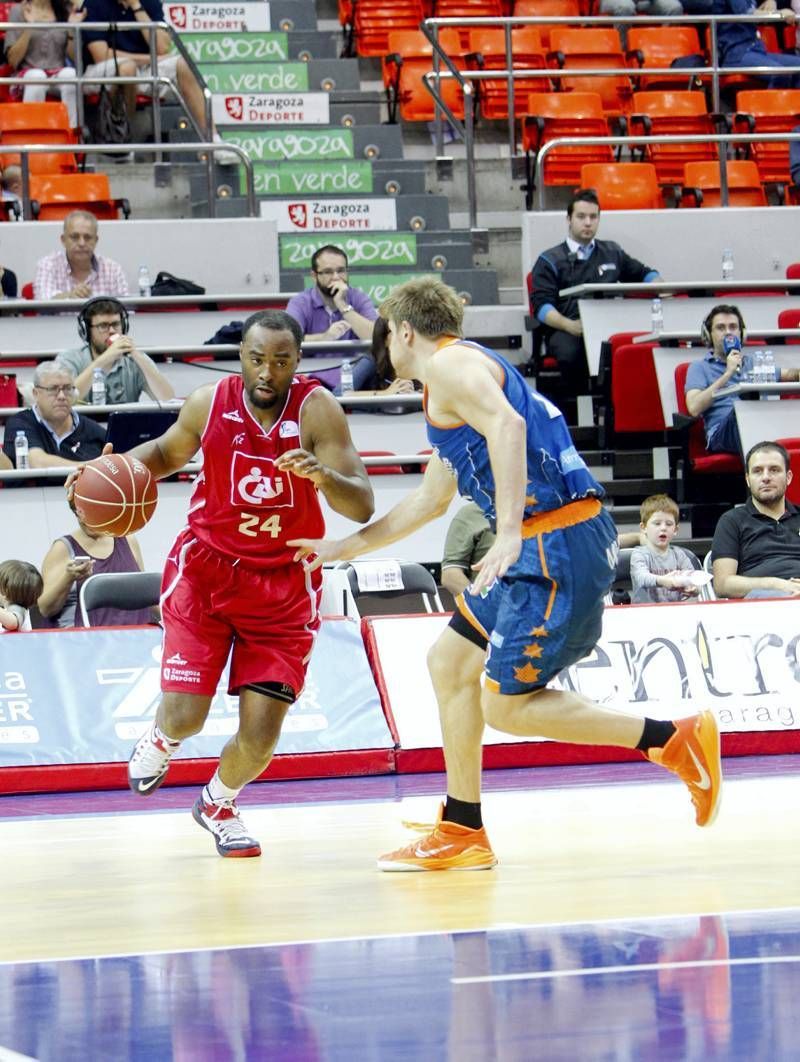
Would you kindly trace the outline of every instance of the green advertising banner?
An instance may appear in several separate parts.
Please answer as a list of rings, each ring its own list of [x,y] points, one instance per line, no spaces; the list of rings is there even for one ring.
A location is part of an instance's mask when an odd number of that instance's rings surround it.
[[[311,130],[267,129],[254,129],[243,131],[232,128],[222,128],[219,133],[225,141],[235,144],[247,152],[254,163],[275,161],[352,159],[354,153],[353,132],[349,129]]]
[[[277,93],[304,92],[308,90],[308,65],[302,62],[271,64],[263,68],[251,63],[236,64],[206,63],[197,64],[211,92],[217,94],[242,93]]]
[[[192,59],[198,64],[216,63],[271,62],[287,62],[289,58],[287,34],[282,32],[268,33],[243,32],[234,34],[208,33],[183,33],[180,38]]]
[[[257,195],[342,194],[372,193],[373,189],[372,163],[366,161],[348,162],[315,162],[272,164],[258,164],[254,167],[255,189]],[[247,191],[244,171],[240,168],[240,185],[241,195]]]
[[[437,273],[404,273],[382,274],[362,274],[354,273],[349,275],[349,281],[351,285],[367,293],[373,302],[377,306],[386,298],[393,288],[410,280],[437,277]],[[316,282],[308,275],[305,279],[305,287],[310,287]]]
[[[413,233],[374,233],[332,237],[328,234],[308,235],[286,234],[279,236],[280,254],[280,269],[309,269],[311,257],[317,248],[332,242],[343,249],[348,257],[350,269],[355,269],[367,267],[396,266],[414,267],[417,263],[417,252],[416,237]]]

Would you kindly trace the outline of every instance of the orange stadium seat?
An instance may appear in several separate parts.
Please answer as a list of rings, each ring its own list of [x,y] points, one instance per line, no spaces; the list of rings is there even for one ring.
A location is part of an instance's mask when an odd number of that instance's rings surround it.
[[[626,64],[618,31],[614,28],[575,29],[568,27],[553,27],[550,36],[551,51],[548,60],[561,70],[623,68]],[[584,74],[553,79],[560,91],[596,92],[601,96],[606,114],[611,117],[617,117],[629,113],[632,94],[632,82],[628,76],[619,74],[599,75]]]
[[[800,279],[800,262],[795,262],[787,266],[786,271],[786,279]]]
[[[683,133],[693,135],[713,134],[715,130],[712,116],[707,112],[705,95],[701,92],[663,90],[634,93],[628,122],[631,135],[678,135]],[[695,161],[714,161],[717,157],[716,145],[712,143],[648,144],[642,149],[643,157],[655,165],[660,184],[679,184],[683,182],[685,163]]]
[[[526,188],[528,210],[532,205],[531,199],[535,181],[534,165],[536,156],[543,145],[556,138],[585,136],[590,137],[609,135],[608,124],[600,96],[596,93],[571,92],[539,94],[529,97],[529,116],[522,122],[522,149],[525,153],[528,182]],[[580,180],[582,166],[590,162],[613,163],[613,151],[611,145],[579,145],[555,148],[545,157],[543,173],[544,185],[573,186]]]
[[[506,70],[505,31],[498,28],[483,28],[469,32],[468,59],[469,66],[479,70]],[[526,26],[512,29],[513,69],[545,69],[545,56],[538,30],[534,27]],[[508,84],[505,78],[483,80],[476,82],[481,114],[487,120],[508,118]],[[552,84],[548,78],[537,78],[516,78],[514,84],[515,116],[521,116],[529,113],[529,94],[552,91]]]
[[[392,78],[386,90],[389,103],[389,121],[396,121],[398,109],[400,117],[407,122],[430,121],[436,116],[434,99],[423,83],[423,76],[433,69],[433,46],[421,32],[398,31],[389,33],[389,52],[384,61],[384,83],[387,77]],[[457,119],[464,118],[463,94],[457,82],[452,77],[441,80],[442,98]],[[444,31],[440,35],[441,45],[458,69],[465,69],[466,65],[457,30]]]
[[[787,309],[780,312],[778,318],[778,328],[782,329],[789,328],[800,328],[800,309]]]
[[[580,185],[584,188],[594,188],[597,192],[601,210],[640,209],[657,209],[664,205],[655,168],[651,163],[620,162],[608,164],[596,163],[587,164],[581,167]]]
[[[77,143],[77,135],[69,124],[67,108],[62,102],[0,103],[0,144],[45,143]]]
[[[733,128],[736,133],[771,133],[790,132],[800,124],[800,89],[762,89],[737,92],[736,104],[737,108]],[[789,160],[789,146],[787,142],[752,143],[748,147],[748,155],[757,164],[761,182],[790,183]]]
[[[383,57],[390,51],[388,37],[391,32],[405,30],[417,30],[425,15],[421,0],[399,0],[395,3],[389,3],[385,0],[359,0],[356,4],[352,32],[355,50],[358,55],[368,57]]]
[[[33,214],[40,220],[61,220],[72,210],[83,209],[92,213],[101,220],[117,219],[121,210],[126,218],[131,213],[127,199],[111,199],[108,177],[104,174],[72,174],[30,175],[30,195]]]
[[[505,13],[502,0],[434,0],[433,13],[437,18],[501,18]],[[469,46],[470,28],[464,27],[459,30],[463,46],[466,50]]]
[[[577,22],[583,12],[579,0],[516,0],[513,15],[521,17],[543,17],[574,18]],[[535,28],[539,31],[543,47],[550,48],[550,34],[555,29],[562,27],[558,24],[538,24]]]
[[[648,67],[667,69],[675,59],[703,53],[696,26],[656,26],[638,27],[630,26],[627,35],[627,58],[629,65],[638,67],[644,71]],[[681,85],[686,86],[688,77],[694,75],[691,70],[685,68],[672,75],[648,75],[643,72],[635,77],[638,90],[651,90],[659,88],[679,89]]]
[[[721,205],[720,181],[720,169],[718,161],[687,163],[684,168],[684,178],[680,206],[685,207],[717,207]],[[728,160],[726,165],[728,186],[728,205],[734,207],[766,206],[768,202],[760,181],[757,165],[753,162],[746,160]]]

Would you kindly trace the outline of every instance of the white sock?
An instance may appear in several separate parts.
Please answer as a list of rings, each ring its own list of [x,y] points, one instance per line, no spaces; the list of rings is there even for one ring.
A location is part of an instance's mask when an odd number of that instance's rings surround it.
[[[175,749],[181,744],[180,740],[172,739],[162,731],[154,721],[152,735],[156,739]]]
[[[231,801],[235,800],[241,790],[241,787],[236,789],[226,786],[221,780],[219,774],[219,770],[217,770],[210,781],[205,788],[204,793],[204,797],[208,797],[209,801],[218,803],[224,801]]]

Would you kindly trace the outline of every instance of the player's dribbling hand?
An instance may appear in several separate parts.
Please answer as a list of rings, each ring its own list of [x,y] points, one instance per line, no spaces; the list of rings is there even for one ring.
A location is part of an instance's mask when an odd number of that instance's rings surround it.
[[[470,588],[470,593],[477,595],[483,591],[488,590],[495,581],[505,575],[518,558],[521,550],[521,538],[517,535],[510,535],[504,536],[498,535],[494,543],[482,560],[472,566],[478,573]]]
[[[289,472],[303,478],[308,478],[318,486],[325,477],[326,469],[314,454],[300,448],[287,451],[279,456],[274,463],[277,470]]]
[[[86,462],[84,462],[71,471],[68,475],[64,485],[67,495],[68,501],[72,501],[76,484],[85,466]],[[109,443],[104,444],[100,457],[113,452],[113,445]]]

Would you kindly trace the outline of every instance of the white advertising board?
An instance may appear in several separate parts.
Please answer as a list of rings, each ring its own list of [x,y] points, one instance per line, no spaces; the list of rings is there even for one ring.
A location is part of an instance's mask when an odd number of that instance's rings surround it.
[[[260,206],[260,217],[276,221],[278,233],[325,231],[357,231],[370,230],[383,231],[396,229],[396,202],[392,197],[380,198],[359,198],[286,200],[274,199],[261,201]]]

